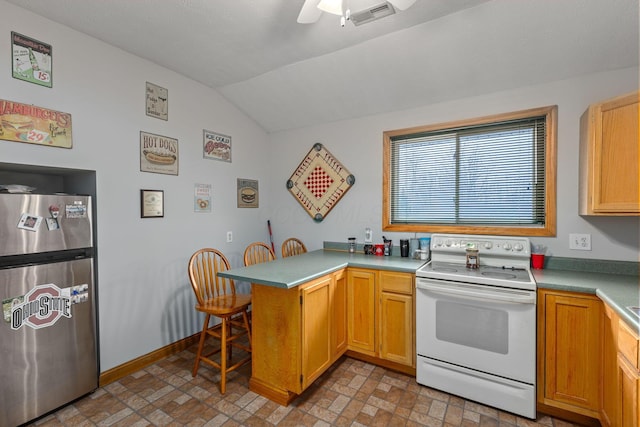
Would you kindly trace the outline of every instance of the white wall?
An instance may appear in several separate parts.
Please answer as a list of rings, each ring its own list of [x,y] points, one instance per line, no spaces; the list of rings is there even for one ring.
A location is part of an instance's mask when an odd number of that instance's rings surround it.
[[[0,71],[0,98],[71,113],[73,122],[73,146],[71,150],[4,141],[0,141],[0,162],[41,165],[95,170],[97,177],[99,276],[99,311],[101,370],[106,370],[197,332],[202,324],[193,309],[194,302],[186,271],[188,257],[199,247],[210,246],[220,248],[234,265],[241,265],[243,248],[253,240],[268,240],[265,213],[270,199],[261,196],[259,209],[237,209],[235,191],[237,178],[259,179],[260,189],[266,188],[269,169],[267,135],[253,122],[223,99],[217,92],[160,67],[0,0]],[[53,45],[53,89],[11,78],[10,30]],[[139,135],[140,130],[179,139],[179,176],[140,172]],[[232,163],[204,159],[202,155],[203,128],[232,136]],[[169,121],[163,121],[145,115],[145,81],[154,83],[169,90]],[[139,189],[160,189],[165,191],[165,216],[161,219],[140,219]],[[213,209],[211,213],[193,213],[193,195],[195,183],[213,184]],[[225,243],[228,230],[234,233],[234,243]]]
[[[425,107],[268,135],[214,91],[170,71],[44,19],[0,0],[0,27],[6,30],[0,43],[0,98],[72,113],[74,146],[71,150],[0,141],[0,162],[16,163],[96,170],[97,178],[99,273],[99,311],[101,368],[102,372],[199,331],[200,319],[194,313],[191,291],[186,274],[186,263],[192,251],[204,246],[219,247],[236,267],[242,264],[241,253],[249,241],[268,240],[266,220],[271,219],[277,248],[287,236],[300,236],[311,250],[321,248],[323,241],[345,241],[352,234],[362,241],[365,227],[373,227],[375,240],[381,240],[382,131],[555,104],[559,104],[558,191],[558,238],[534,239],[549,245],[552,254],[559,256],[638,261],[638,218],[581,218],[577,214],[578,119],[589,103],[638,89],[638,68],[575,78],[559,82],[432,105],[425,99]],[[323,143],[356,177],[356,184],[321,223],[314,223],[285,188],[286,181],[315,141]],[[53,88],[49,89],[11,78],[10,30],[53,45]],[[179,139],[180,160],[178,176],[139,172],[139,134],[141,130]],[[233,163],[228,163],[202,159],[202,128],[232,135]],[[144,92],[146,80],[169,90],[169,120],[165,122],[144,115]],[[145,188],[165,190],[165,217],[161,219],[139,219],[139,190]],[[236,178],[260,180],[260,209],[236,209]],[[193,213],[193,189],[196,182],[213,184],[213,213]],[[568,251],[569,232],[592,233],[593,252]],[[234,243],[225,243],[226,231],[234,231]],[[387,233],[397,242],[402,233]]]
[[[299,236],[313,248],[319,248],[323,240],[346,242],[348,236],[356,236],[359,242],[364,240],[365,227],[372,227],[375,241],[382,242],[382,235],[393,239],[397,246],[399,238],[413,237],[412,233],[382,233],[382,131],[445,122],[558,104],[557,236],[549,238],[531,238],[532,242],[548,245],[550,255],[561,257],[639,261],[640,220],[636,217],[599,218],[579,217],[578,212],[578,169],[579,119],[589,104],[615,96],[638,90],[638,68],[632,68],[578,77],[557,82],[430,105],[425,99],[425,107],[270,134],[270,147],[280,156],[278,162],[289,167],[273,169],[269,180],[275,182],[271,196],[271,218],[276,235],[283,232]],[[356,178],[356,183],[321,223],[314,223],[292,196],[285,189],[285,183],[302,158],[316,141],[322,143]],[[569,233],[587,233],[592,235],[592,251],[569,250]]]

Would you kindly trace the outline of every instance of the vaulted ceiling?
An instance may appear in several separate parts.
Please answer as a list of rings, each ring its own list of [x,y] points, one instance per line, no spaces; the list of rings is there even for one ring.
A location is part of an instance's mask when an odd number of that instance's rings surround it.
[[[419,0],[409,9],[367,24],[341,27],[339,17],[325,13],[315,24],[297,24],[296,19],[304,0],[6,0],[12,3],[172,70],[215,89],[269,132],[309,126],[390,111],[396,111],[437,102],[563,79],[577,75],[637,66],[639,54],[639,5],[637,0]],[[360,10],[378,4],[384,0],[351,0],[353,9]]]

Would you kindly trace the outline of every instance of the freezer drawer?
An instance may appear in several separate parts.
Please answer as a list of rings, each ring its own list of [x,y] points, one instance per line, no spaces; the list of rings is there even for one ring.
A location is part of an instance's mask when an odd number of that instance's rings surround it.
[[[86,259],[24,267],[0,269],[0,299],[3,304],[3,320],[0,326],[0,359],[2,363],[0,374],[0,426],[13,426],[27,422],[63,405],[96,389],[98,385],[97,345],[93,275],[93,259]]]

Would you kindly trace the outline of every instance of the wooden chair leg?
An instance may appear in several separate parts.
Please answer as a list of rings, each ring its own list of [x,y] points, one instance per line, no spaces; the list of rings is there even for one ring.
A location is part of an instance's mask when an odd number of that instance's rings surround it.
[[[210,318],[210,314],[207,314],[204,322],[203,327],[200,338],[196,357],[194,367],[192,372],[192,376],[195,377],[199,368],[200,361],[207,333],[205,332],[207,331]]]
[[[221,388],[221,394],[225,394],[226,390],[226,380],[227,358],[227,324],[227,320],[224,316],[222,319],[221,334],[221,355],[220,359],[221,375],[221,380],[220,384]]]

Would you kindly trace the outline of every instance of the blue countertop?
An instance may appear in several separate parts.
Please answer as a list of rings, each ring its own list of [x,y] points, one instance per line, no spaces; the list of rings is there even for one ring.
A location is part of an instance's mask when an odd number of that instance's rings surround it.
[[[300,255],[245,267],[235,268],[218,274],[231,279],[289,289],[348,266],[381,270],[389,270],[413,273],[426,262],[395,256],[373,256],[360,253],[352,254],[342,251],[320,249]],[[638,275],[624,275],[594,272],[546,269],[533,271],[538,288],[542,288],[587,293],[596,295],[613,308],[635,331],[640,331],[640,318],[626,308],[630,306],[640,306],[640,283]]]

